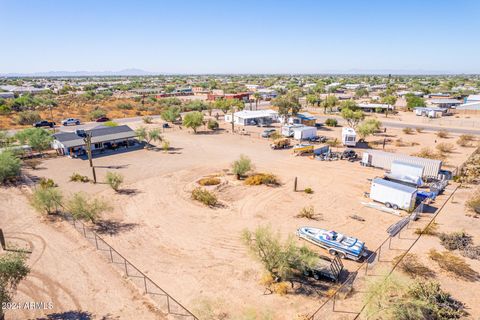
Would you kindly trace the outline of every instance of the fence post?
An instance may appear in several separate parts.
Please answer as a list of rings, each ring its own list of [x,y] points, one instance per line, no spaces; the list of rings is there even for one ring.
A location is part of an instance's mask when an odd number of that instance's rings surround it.
[[[86,233],[85,226],[82,222],[82,225],[83,229],[84,237],[87,238]]]
[[[297,177],[295,177],[294,182],[294,192],[298,191],[297,190]]]
[[[378,261],[380,261],[381,250],[382,246],[379,247],[377,262]]]
[[[391,249],[391,242],[392,238],[390,235],[389,240],[389,249]]]
[[[126,275],[129,276],[128,274],[127,263],[127,262],[124,258],[124,263],[125,267]]]
[[[170,300],[169,302],[170,298],[168,294],[167,297],[167,307],[168,313],[171,313],[170,306]]]
[[[98,247],[98,243],[96,233],[94,233],[94,235],[96,247],[97,251],[99,248]]]
[[[110,257],[111,257],[111,261],[113,264],[113,258],[112,249],[109,245]]]
[[[148,292],[147,287],[146,278],[144,275],[144,280],[145,294],[149,293]]]

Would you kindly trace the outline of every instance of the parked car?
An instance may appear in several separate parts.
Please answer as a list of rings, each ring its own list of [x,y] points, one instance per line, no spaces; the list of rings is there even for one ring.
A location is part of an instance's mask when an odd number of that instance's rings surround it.
[[[347,150],[344,150],[340,157],[340,159],[345,159],[352,160],[357,159],[358,156],[354,150],[350,149],[345,149]]]
[[[40,127],[48,127],[53,128],[55,126],[55,122],[44,120],[33,123],[35,124],[32,125],[37,128]]]
[[[106,122],[111,120],[107,117],[101,117],[97,119],[96,118],[96,122]]]
[[[275,129],[267,129],[263,131],[262,136],[264,138],[268,138],[272,136],[276,131]]]
[[[62,124],[63,126],[74,125],[80,125],[80,120],[78,119],[72,118],[68,118],[63,120],[62,119]]]
[[[316,142],[325,143],[327,140],[328,139],[324,136],[314,136],[316,137],[312,137],[308,139],[307,140],[311,142]]]
[[[170,128],[169,124],[167,123],[163,123],[162,126],[162,128]]]

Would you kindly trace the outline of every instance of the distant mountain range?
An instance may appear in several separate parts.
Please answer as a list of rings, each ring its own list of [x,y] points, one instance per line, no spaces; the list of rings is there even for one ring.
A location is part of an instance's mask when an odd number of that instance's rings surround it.
[[[12,73],[0,74],[0,77],[74,77],[97,76],[142,76],[157,75],[160,73],[154,73],[139,69],[135,69],[126,69],[118,71],[50,71],[46,72],[24,73]]]
[[[118,71],[53,71],[29,73],[0,73],[0,77],[78,77],[107,76],[150,76],[166,74],[172,75],[176,73],[167,73],[153,72],[132,68]],[[350,69],[346,70],[325,70],[321,72],[301,73],[290,73],[288,72],[275,74],[292,74],[316,74],[320,75],[324,74],[333,75],[386,75],[390,74],[395,75],[446,75],[463,74],[459,72],[453,72],[445,70],[441,71],[414,69],[410,70],[378,69]],[[244,74],[253,75],[258,74],[263,75],[274,74],[272,73],[242,73]],[[213,73],[217,74],[227,75],[231,74],[239,74],[237,73]],[[191,73],[193,75],[199,73]]]

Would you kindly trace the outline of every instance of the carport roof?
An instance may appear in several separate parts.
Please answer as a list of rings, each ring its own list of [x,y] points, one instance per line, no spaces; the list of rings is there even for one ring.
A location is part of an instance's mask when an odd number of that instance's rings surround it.
[[[105,127],[101,126],[90,130],[85,130],[85,132],[92,134],[92,143],[97,143],[130,138],[134,138],[136,135],[134,131],[130,127],[126,125],[114,127]],[[78,132],[62,132],[53,135],[55,139],[60,142],[63,146],[68,148],[70,147],[81,146],[85,145],[84,138],[76,133]]]

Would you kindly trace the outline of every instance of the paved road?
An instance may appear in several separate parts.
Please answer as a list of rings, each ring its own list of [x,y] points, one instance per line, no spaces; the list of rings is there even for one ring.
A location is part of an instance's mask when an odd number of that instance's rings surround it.
[[[406,128],[404,127],[415,128],[420,127],[424,129],[424,131],[435,131],[446,130],[449,132],[463,134],[480,135],[480,129],[455,128],[444,126],[435,126],[418,124],[404,123],[392,122],[381,120],[383,127],[390,128]],[[317,116],[317,119],[323,122],[328,118],[336,118],[342,125],[347,122],[340,117],[336,116]]]

